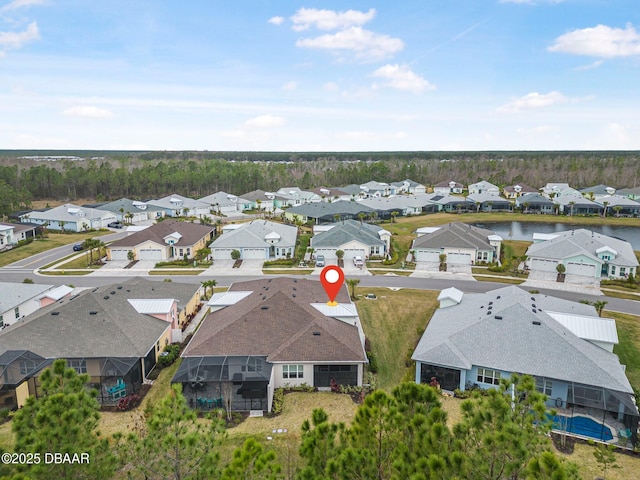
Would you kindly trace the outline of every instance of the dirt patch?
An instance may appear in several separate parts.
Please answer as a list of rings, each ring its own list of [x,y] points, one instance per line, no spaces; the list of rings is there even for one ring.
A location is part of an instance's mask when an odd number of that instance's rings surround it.
[[[552,433],[551,436],[552,441],[557,451],[563,454],[568,455],[572,454],[575,450],[576,438],[556,433]]]

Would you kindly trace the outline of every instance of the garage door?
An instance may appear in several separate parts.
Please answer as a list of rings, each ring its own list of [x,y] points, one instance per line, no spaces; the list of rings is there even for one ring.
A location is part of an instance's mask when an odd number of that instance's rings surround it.
[[[471,255],[467,253],[447,253],[447,263],[454,265],[471,265]]]
[[[417,252],[416,250],[416,261],[423,262],[439,262],[439,255],[442,253],[438,251],[437,252],[431,251],[422,251],[418,250]]]
[[[212,258],[215,260],[229,260],[233,257],[231,257],[231,253],[233,249],[229,248],[230,249],[213,249],[212,252]]]
[[[596,266],[592,264],[577,263],[573,262],[568,262],[567,265],[566,272],[567,274],[584,276],[593,277],[595,278]]]
[[[317,258],[318,255],[323,255],[325,258],[325,260],[334,260],[337,258],[335,254],[336,249],[314,249],[314,256]]]
[[[352,260],[355,256],[359,256],[363,258],[367,255],[363,249],[345,249],[344,252],[344,257],[342,257],[346,260]]]
[[[163,260],[162,254],[162,250],[160,249],[141,249],[140,251],[139,260],[152,260],[159,261]]]
[[[531,271],[532,270],[539,271],[552,272],[556,272],[557,261],[553,260],[537,258],[534,258],[529,261]]]
[[[129,251],[128,249],[112,249],[110,250],[111,254],[111,260],[116,261],[128,260],[127,256]]]
[[[242,258],[245,259],[258,259],[265,260],[265,249],[263,248],[246,248],[242,250]]]

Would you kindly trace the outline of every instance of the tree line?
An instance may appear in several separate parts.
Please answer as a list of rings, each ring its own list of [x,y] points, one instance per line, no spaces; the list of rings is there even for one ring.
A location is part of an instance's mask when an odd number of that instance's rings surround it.
[[[15,413],[11,424],[15,439],[14,455],[30,452],[32,462],[6,461],[0,467],[0,478],[20,479],[84,478],[175,479],[263,479],[334,480],[449,479],[490,480],[510,479],[565,480],[580,478],[576,466],[554,453],[548,436],[551,425],[542,394],[537,392],[532,377],[515,375],[484,395],[477,394],[461,403],[462,417],[453,427],[449,426],[438,390],[431,386],[403,382],[390,393],[375,391],[364,398],[350,426],[332,422],[322,408],[315,409],[311,418],[302,424],[300,437],[292,437],[296,443],[280,449],[262,439],[250,436],[239,446],[230,448],[222,417],[214,414],[201,418],[189,407],[179,385],[174,385],[165,398],[146,407],[128,433],[105,437],[97,431],[100,415],[95,391],[86,390],[87,374],[79,375],[62,360],[58,360],[40,376],[43,394],[40,398],[30,397],[24,407]],[[43,461],[48,451],[72,455],[86,452],[91,462],[52,463]],[[599,464],[609,468],[615,464],[615,458],[600,449]],[[3,460],[11,458],[11,452],[3,452]]]
[[[8,155],[4,153],[0,158],[0,215],[23,207],[28,208],[32,200],[50,199],[72,201],[83,199],[107,201],[125,197],[142,200],[157,198],[175,193],[196,198],[221,190],[238,195],[257,189],[272,191],[284,186],[298,186],[305,189],[323,186],[335,187],[354,183],[359,184],[372,180],[387,182],[411,179],[429,186],[451,179],[466,185],[483,179],[501,186],[522,182],[538,188],[548,182],[567,182],[579,188],[602,183],[618,188],[635,186],[640,177],[640,156],[634,152],[492,152],[443,153],[410,152],[313,154],[309,153],[233,152],[224,153],[204,152],[162,152],[114,154],[88,160],[44,162]]]

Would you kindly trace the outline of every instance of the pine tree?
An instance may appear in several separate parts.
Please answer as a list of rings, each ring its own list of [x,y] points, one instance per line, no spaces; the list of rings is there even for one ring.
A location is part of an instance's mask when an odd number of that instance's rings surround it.
[[[246,440],[241,448],[237,448],[234,452],[232,461],[224,468],[222,475],[222,480],[234,480],[238,479],[251,480],[257,480],[261,479],[272,480],[276,480],[282,478],[280,474],[281,469],[280,465],[276,462],[276,454],[272,451],[265,451],[264,447],[252,437]]]

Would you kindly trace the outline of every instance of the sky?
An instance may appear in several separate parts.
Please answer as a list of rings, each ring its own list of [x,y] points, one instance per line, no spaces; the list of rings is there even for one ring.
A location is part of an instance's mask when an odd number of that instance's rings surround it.
[[[0,0],[0,149],[195,150],[224,151],[292,151],[631,150],[640,149],[640,5],[637,0],[415,0],[302,2],[285,0],[172,0]]]

